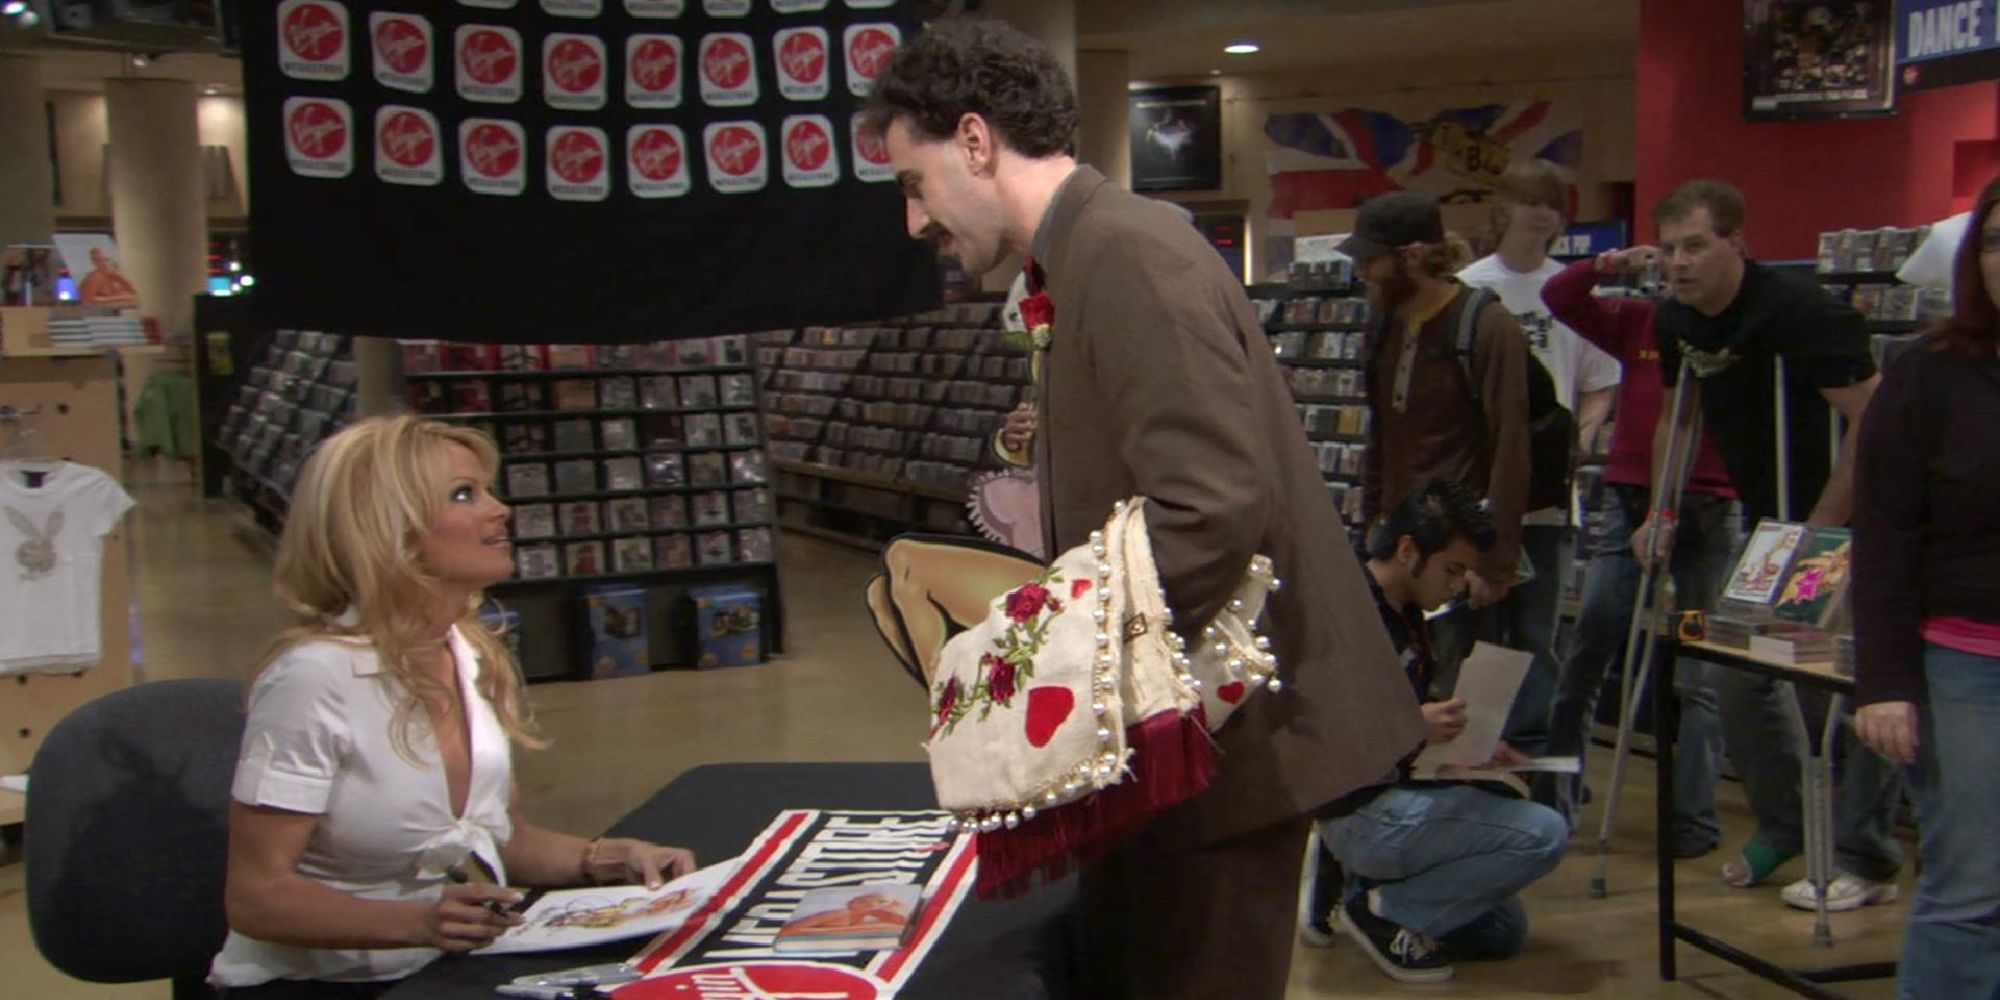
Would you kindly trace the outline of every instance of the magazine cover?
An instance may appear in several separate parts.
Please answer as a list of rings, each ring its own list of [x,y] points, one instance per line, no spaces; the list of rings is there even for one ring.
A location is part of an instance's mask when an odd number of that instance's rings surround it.
[[[778,930],[776,950],[788,953],[843,953],[901,947],[921,904],[922,886],[913,884],[810,889],[803,894],[792,918]]]
[[[1799,548],[1774,609],[1774,615],[1782,619],[1823,627],[1836,615],[1850,575],[1851,561],[1851,534],[1846,528],[1815,528]]]
[[[1725,599],[1761,605],[1771,604],[1784,582],[1794,554],[1807,534],[1806,526],[1766,518],[1760,521],[1749,540],[1724,592]]]

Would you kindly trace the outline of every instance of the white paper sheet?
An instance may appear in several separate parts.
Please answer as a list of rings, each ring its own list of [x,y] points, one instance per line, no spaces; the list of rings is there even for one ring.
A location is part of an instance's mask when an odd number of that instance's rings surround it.
[[[1531,654],[1478,641],[1461,666],[1453,697],[1466,701],[1466,728],[1449,743],[1425,747],[1412,766],[1419,775],[1443,765],[1480,766],[1489,762],[1498,747],[1505,721],[1516,693],[1532,660]]]
[[[605,886],[552,891],[539,898],[524,915],[524,922],[473,954],[480,955],[560,950],[655,934],[678,926],[725,883],[737,866],[738,859],[730,859],[671,882],[656,891],[640,886]]]

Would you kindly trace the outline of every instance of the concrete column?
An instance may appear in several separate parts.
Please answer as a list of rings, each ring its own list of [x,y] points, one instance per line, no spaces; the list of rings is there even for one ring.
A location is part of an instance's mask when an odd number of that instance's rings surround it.
[[[1081,119],[1079,158],[1097,169],[1113,182],[1129,189],[1131,182],[1129,119],[1130,57],[1125,51],[1086,50],[1077,52],[1077,86]]]
[[[360,417],[390,414],[405,409],[400,347],[397,341],[389,338],[356,336],[352,341],[352,353],[356,366],[356,413]]]
[[[165,333],[192,331],[192,297],[206,287],[206,246],[205,193],[198,133],[196,84],[185,81],[143,79],[106,80],[108,117],[111,214],[124,268],[140,295],[142,313],[157,317]]]
[[[0,54],[0,135],[7,139],[0,142],[0,192],[7,192],[0,200],[0,245],[23,243],[47,244],[54,231],[54,176],[50,153],[50,137],[40,61],[31,56]]]

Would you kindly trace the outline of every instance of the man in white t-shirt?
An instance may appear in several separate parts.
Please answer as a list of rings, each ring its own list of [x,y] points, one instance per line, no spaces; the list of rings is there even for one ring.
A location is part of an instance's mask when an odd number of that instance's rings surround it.
[[[1621,373],[1619,362],[1552,317],[1541,296],[1542,287],[1563,266],[1548,257],[1549,248],[1564,229],[1569,186],[1548,162],[1536,160],[1510,166],[1496,187],[1499,198],[1495,211],[1498,251],[1468,266],[1456,276],[1467,285],[1492,289],[1517,320],[1533,354],[1550,373],[1558,401],[1575,415],[1581,451],[1587,450],[1607,416]],[[1558,671],[1553,646],[1571,513],[1567,508],[1551,507],[1527,512],[1523,518],[1522,547],[1533,567],[1535,578],[1516,587],[1488,619],[1489,634],[1479,637],[1531,653],[1535,657],[1508,718],[1506,736],[1515,745],[1538,751],[1546,739],[1546,721]]]

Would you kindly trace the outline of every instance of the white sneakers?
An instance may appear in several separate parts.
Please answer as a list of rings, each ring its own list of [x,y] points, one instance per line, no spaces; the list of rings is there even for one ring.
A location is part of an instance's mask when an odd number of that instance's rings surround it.
[[[1837,875],[1827,886],[1827,909],[1831,912],[1849,911],[1867,906],[1891,903],[1898,899],[1898,886],[1893,882],[1873,882],[1844,872]],[[1797,909],[1812,911],[1817,909],[1817,898],[1810,880],[1801,880],[1785,887],[1781,893],[1782,902]]]

